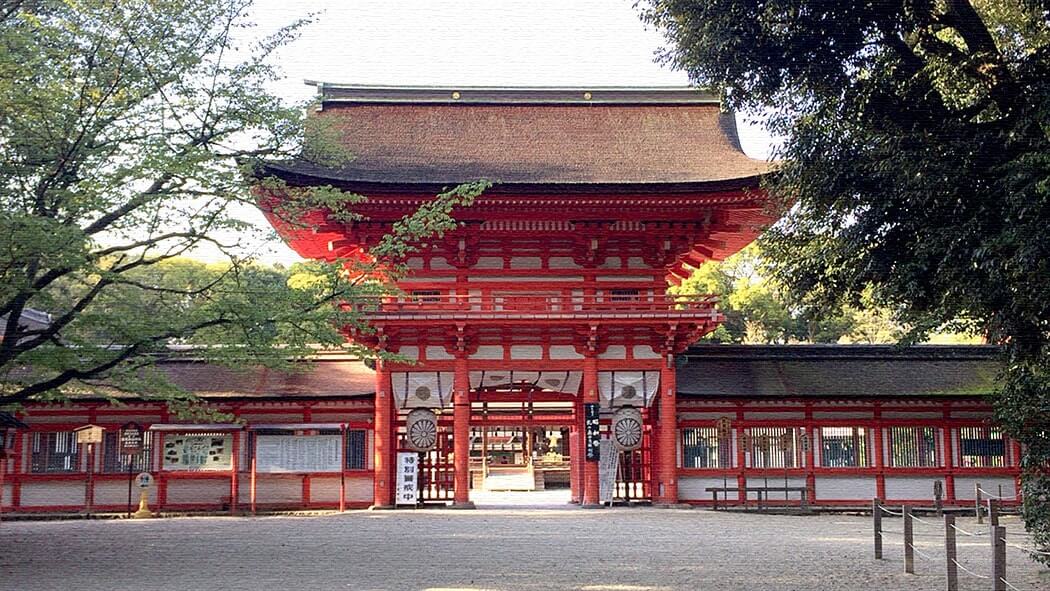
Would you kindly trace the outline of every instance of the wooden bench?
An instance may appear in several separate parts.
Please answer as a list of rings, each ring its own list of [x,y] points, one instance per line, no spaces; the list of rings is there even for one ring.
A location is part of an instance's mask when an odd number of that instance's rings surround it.
[[[744,506],[747,507],[747,493],[753,492],[756,493],[758,506],[761,511],[764,507],[763,501],[769,501],[769,492],[775,492],[786,493],[796,492],[800,493],[801,507],[808,507],[808,487],[800,486],[749,486],[743,488],[744,494]],[[722,492],[728,506],[728,493],[733,492],[740,493],[741,487],[707,487],[706,491],[711,493],[713,498],[714,508],[718,510],[718,493]]]

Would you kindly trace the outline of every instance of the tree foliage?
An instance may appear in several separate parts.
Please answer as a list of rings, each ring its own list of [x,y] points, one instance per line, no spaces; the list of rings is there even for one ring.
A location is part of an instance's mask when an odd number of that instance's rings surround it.
[[[250,0],[15,1],[4,3],[0,17],[0,404],[65,397],[74,392],[126,389],[143,395],[177,396],[151,369],[156,356],[179,344],[198,346],[196,355],[233,365],[261,364],[288,369],[316,346],[344,346],[343,328],[359,322],[352,309],[333,304],[375,294],[385,286],[367,280],[370,269],[347,270],[348,261],[307,264],[294,280],[253,263],[256,229],[237,215],[255,204],[249,187],[256,182],[287,191],[286,221],[295,223],[295,212],[321,209],[340,219],[353,219],[352,206],[364,198],[329,187],[294,191],[274,179],[251,179],[259,159],[300,157],[334,165],[350,158],[327,130],[304,118],[304,105],[287,105],[267,89],[279,74],[270,63],[273,52],[295,37],[304,20],[260,38],[247,16]],[[414,240],[453,229],[452,208],[468,204],[488,185],[480,182],[454,188],[402,223],[381,246],[380,254],[393,261],[411,250]],[[179,260],[205,246],[222,255],[226,264],[205,268]],[[51,313],[51,321],[42,326],[24,321],[30,309]]]
[[[1004,388],[996,395],[999,421],[1025,446],[1025,508],[1029,526],[1043,546],[1050,544],[1049,486],[1046,468],[1050,455],[1050,163],[1050,22],[1047,4],[1034,0],[972,0],[835,2],[714,0],[643,0],[643,18],[663,31],[670,42],[663,59],[686,70],[698,85],[722,90],[730,107],[767,113],[772,130],[785,138],[770,191],[785,217],[762,240],[780,278],[803,306],[816,307],[842,302],[856,304],[867,290],[877,302],[895,310],[912,327],[911,340],[944,323],[968,326],[1004,344]]]
[[[771,276],[772,270],[757,244],[752,244],[723,261],[705,264],[673,291],[684,295],[701,294],[717,294],[721,298],[719,308],[726,320],[705,339],[716,342],[762,344],[815,343],[852,343],[881,344],[897,342],[905,329],[894,320],[892,311],[876,306],[867,293],[861,299],[859,308],[844,306],[831,309],[814,309],[796,305],[787,288]]]

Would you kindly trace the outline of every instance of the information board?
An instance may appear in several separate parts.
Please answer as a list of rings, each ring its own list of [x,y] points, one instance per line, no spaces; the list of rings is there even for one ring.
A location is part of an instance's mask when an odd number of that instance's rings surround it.
[[[399,452],[397,455],[397,465],[395,505],[416,505],[418,498],[418,454],[415,452]]]
[[[600,454],[600,405],[597,403],[584,403],[585,421],[585,457],[587,461],[598,461]]]
[[[600,443],[599,476],[599,503],[612,503],[615,490],[617,473],[619,465],[619,452],[611,439],[602,439]]]
[[[228,470],[232,469],[232,436],[228,434],[216,435],[202,435],[166,434],[164,438],[163,463],[163,469],[170,470],[210,471]]]
[[[256,468],[257,472],[276,473],[305,472],[339,472],[341,465],[341,435],[256,435]]]

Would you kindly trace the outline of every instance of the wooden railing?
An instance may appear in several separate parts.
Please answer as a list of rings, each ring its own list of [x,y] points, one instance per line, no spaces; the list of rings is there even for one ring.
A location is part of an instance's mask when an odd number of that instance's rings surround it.
[[[482,314],[487,315],[534,314],[542,316],[551,315],[601,314],[606,315],[647,315],[707,316],[716,314],[714,307],[718,300],[715,295],[687,296],[656,296],[640,295],[636,297],[522,292],[512,294],[496,293],[464,295],[456,294],[439,294],[386,296],[359,301],[355,304],[359,312],[367,316],[405,316],[441,314],[466,315]]]

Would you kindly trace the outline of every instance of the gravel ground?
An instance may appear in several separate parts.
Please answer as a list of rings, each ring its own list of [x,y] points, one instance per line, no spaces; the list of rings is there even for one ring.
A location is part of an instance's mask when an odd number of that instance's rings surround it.
[[[887,533],[886,560],[872,560],[870,517],[838,515],[788,516],[645,508],[581,509],[509,508],[468,511],[438,510],[364,511],[305,517],[208,517],[143,520],[3,522],[0,526],[0,590],[39,590],[358,589],[435,590],[494,589],[571,589],[591,591],[645,591],[665,589],[944,589],[942,528],[916,523],[916,546],[933,560],[916,557],[917,575],[904,575],[900,534]],[[1021,551],[1009,547],[1007,579],[1020,590],[1050,590],[1050,571],[1025,558]],[[959,539],[960,563],[985,576],[990,569],[987,536]],[[960,573],[961,590],[986,589],[989,582]],[[1009,539],[1019,543],[1020,522],[1008,516]],[[901,519],[886,519],[885,529],[900,531]],[[982,527],[965,518],[959,526],[972,530]]]

